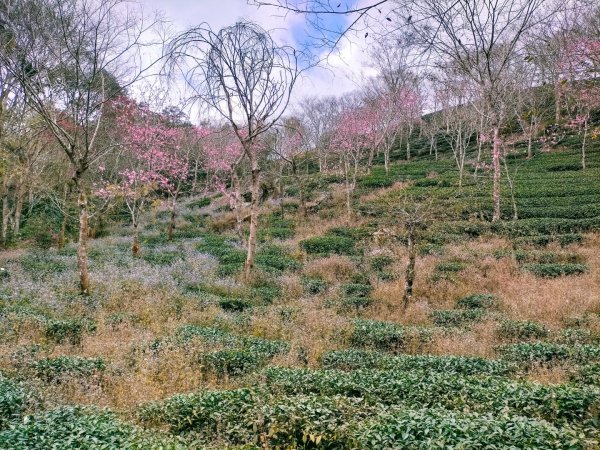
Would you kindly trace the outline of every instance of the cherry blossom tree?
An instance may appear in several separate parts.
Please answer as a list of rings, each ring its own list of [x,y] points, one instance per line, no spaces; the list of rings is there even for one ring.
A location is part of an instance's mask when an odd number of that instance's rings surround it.
[[[204,167],[208,174],[208,187],[220,192],[228,198],[230,207],[236,215],[236,232],[241,241],[245,241],[242,228],[243,220],[242,209],[243,205],[242,192],[242,179],[238,172],[245,155],[240,141],[230,127],[214,128],[208,129],[203,142]]]
[[[149,201],[160,191],[166,192],[174,202],[179,191],[179,184],[188,177],[188,162],[177,155],[181,139],[181,130],[169,127],[158,115],[149,110],[148,106],[140,105],[127,98],[121,97],[110,103],[117,116],[117,127],[115,139],[121,150],[117,161],[118,168],[113,181],[106,181],[95,191],[100,198],[122,198],[130,213],[133,230],[132,254],[137,255],[139,251],[139,225],[140,215]],[[99,169],[102,173],[106,168],[100,165]]]

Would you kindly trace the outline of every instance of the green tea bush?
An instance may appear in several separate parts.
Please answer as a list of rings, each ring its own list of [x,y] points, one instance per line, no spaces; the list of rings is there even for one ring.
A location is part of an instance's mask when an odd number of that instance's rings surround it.
[[[466,267],[465,263],[457,261],[449,261],[447,262],[442,262],[437,264],[435,268],[436,272],[444,273],[451,272],[449,273],[459,272],[465,269]]]
[[[211,203],[211,199],[207,197],[204,197],[197,199],[190,202],[186,205],[188,208],[202,208],[210,205]]]
[[[174,251],[154,250],[150,252],[144,253],[143,258],[145,261],[154,266],[165,266],[172,265],[175,261],[180,259],[184,259],[184,254],[179,251]]]
[[[259,248],[256,255],[256,265],[262,268],[268,272],[282,272],[287,270],[294,271],[301,268],[301,263],[291,257],[287,251],[283,248],[273,244],[268,245],[264,245]]]
[[[79,345],[85,332],[93,333],[96,329],[96,325],[94,321],[83,319],[68,319],[66,320],[51,320],[47,321],[44,330],[45,337],[49,340],[59,344],[65,343],[69,343],[73,345]]]
[[[375,369],[409,371],[418,370],[445,373],[456,373],[468,375],[480,374],[497,375],[507,375],[516,371],[517,365],[500,360],[492,360],[479,357],[470,357],[446,355],[442,356],[432,355],[401,355],[393,356],[380,352],[349,349],[348,350],[332,351],[325,353],[322,358],[323,367],[330,369],[352,370],[361,369]]]
[[[28,406],[30,395],[26,388],[22,384],[4,377],[0,373],[0,430],[4,429],[9,423],[18,420],[24,413]]]
[[[239,376],[255,370],[266,362],[266,356],[258,352],[241,349],[226,349],[205,354],[201,356],[200,361],[206,370],[215,373],[220,376]]]
[[[373,257],[371,260],[371,266],[373,270],[377,272],[381,272],[389,266],[394,262],[394,260],[391,256],[385,255],[380,255]]]
[[[53,257],[49,254],[44,252],[33,254],[33,253],[24,255],[20,260],[21,265],[25,271],[29,273],[34,280],[41,280],[53,275],[64,272],[69,269],[68,265],[64,262]]]
[[[329,229],[325,235],[332,236],[345,237],[358,241],[369,238],[371,235],[371,229],[364,227],[335,227]]]
[[[219,299],[218,303],[221,308],[227,311],[239,312],[250,308],[253,306],[252,303],[247,300],[238,298],[228,298],[227,297]]]
[[[166,425],[171,433],[180,433],[193,432],[205,439],[211,439],[215,436],[219,436],[230,444],[242,444],[252,440],[254,424],[252,418],[252,414],[260,400],[261,396],[249,389],[236,389],[238,390],[208,391],[197,393],[176,395],[164,401],[153,402],[142,406],[136,412],[138,419],[147,426],[159,426]]]
[[[377,349],[395,352],[399,352],[410,349],[420,349],[430,342],[433,336],[433,330],[429,328],[413,327],[403,327],[391,322],[357,319],[353,321],[353,327],[350,337],[350,344],[357,347],[372,349]]]
[[[342,284],[341,287],[342,292],[347,296],[363,297],[367,297],[371,292],[373,288],[370,284],[352,283]]]
[[[564,263],[580,263],[582,259],[580,255],[573,253],[561,253],[537,251],[527,251],[519,250],[515,252],[515,259],[519,264],[530,263],[553,264]]]
[[[469,309],[473,310],[482,309],[492,309],[498,306],[498,300],[496,296],[489,294],[474,294],[469,296],[459,299],[456,304],[456,308],[461,309]]]
[[[590,423],[600,405],[600,392],[592,388],[563,385],[549,385],[509,380],[501,377],[478,375],[453,374],[426,371],[382,370],[360,369],[348,372],[333,370],[316,370],[277,368],[272,367],[264,370],[265,380],[271,391],[288,395],[340,395],[361,398],[367,403],[393,405],[401,403],[410,408],[442,407],[451,410],[467,410],[475,412],[500,414],[507,413],[539,418],[553,422]]]
[[[575,328],[567,328],[560,331],[557,337],[557,341],[564,344],[570,345],[591,343],[594,339],[591,331],[587,329]]]
[[[75,407],[65,406],[30,418],[17,424],[10,428],[0,432],[0,448],[7,449],[47,450],[94,449],[119,450],[123,449],[140,450],[152,449],[171,450],[184,450],[190,447],[177,438],[163,437],[156,433],[148,432],[118,420],[114,414],[105,410],[79,406]]]
[[[600,360],[600,347],[591,345],[569,345],[544,342],[534,342],[532,343],[522,343],[512,344],[498,348],[503,358],[503,359],[527,365],[534,364],[551,364],[564,362],[584,364],[593,361]]]
[[[368,307],[372,302],[371,298],[360,296],[352,296],[348,297],[345,297],[340,300],[340,304],[343,310],[359,310]]]
[[[304,290],[304,292],[310,295],[315,295],[320,294],[326,291],[328,287],[328,283],[324,280],[320,278],[312,277],[302,277],[302,283]]]
[[[351,255],[355,253],[355,241],[351,238],[340,236],[317,236],[300,241],[300,246],[307,254],[315,254],[328,256],[332,254]]]
[[[88,378],[101,373],[105,371],[106,367],[105,361],[101,358],[86,358],[74,356],[62,356],[54,358],[47,358],[41,359],[33,363],[32,366],[37,376],[47,382],[55,381],[66,375],[71,376]]]
[[[588,269],[586,265],[565,263],[560,264],[546,263],[533,263],[529,264],[525,264],[522,266],[524,270],[528,271],[539,277],[550,278],[556,278],[562,276],[579,275],[585,273]]]
[[[429,450],[462,449],[523,449],[527,448],[543,450],[564,449],[585,450],[590,442],[578,430],[567,427],[556,427],[545,421],[511,415],[496,416],[488,414],[453,412],[442,409],[427,409],[409,410],[403,409],[396,412],[383,414],[360,424],[354,434],[354,448],[375,449],[386,449],[397,448],[401,442],[401,448]]]
[[[499,325],[497,329],[497,333],[500,338],[519,341],[521,340],[534,339],[539,339],[547,337],[549,334],[549,330],[541,324],[537,322],[525,320],[521,321],[516,320],[504,319]]]
[[[479,321],[485,316],[485,310],[480,308],[478,309],[441,310],[435,310],[431,312],[430,316],[435,325],[443,327],[456,327]]]

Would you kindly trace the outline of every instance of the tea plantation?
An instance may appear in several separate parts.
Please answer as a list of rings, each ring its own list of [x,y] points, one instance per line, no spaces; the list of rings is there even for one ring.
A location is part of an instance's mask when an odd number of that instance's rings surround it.
[[[42,250],[29,244],[0,255],[4,275],[0,278],[0,449],[573,449],[600,449],[600,142],[591,141],[585,171],[579,167],[578,136],[572,135],[559,148],[527,158],[519,152],[509,158],[502,188],[502,220],[492,223],[491,174],[469,169],[459,190],[454,161],[442,149],[438,160],[428,153],[424,140],[414,141],[418,157],[404,162],[400,149],[393,153],[389,175],[379,163],[359,179],[352,203],[357,215],[347,222],[338,175],[311,172],[305,184],[309,215],[303,218],[292,186],[283,201],[262,203],[256,273],[250,280],[241,276],[246,250],[234,220],[225,197],[195,198],[180,208],[172,241],[164,234],[169,214],[151,209],[145,216],[139,257],[131,255],[129,227],[113,216],[104,236],[90,242],[90,268],[94,290],[86,297],[76,291],[76,244]],[[435,212],[418,242],[414,295],[406,309],[401,303],[407,258],[406,239],[388,208],[405,200],[426,201]]]

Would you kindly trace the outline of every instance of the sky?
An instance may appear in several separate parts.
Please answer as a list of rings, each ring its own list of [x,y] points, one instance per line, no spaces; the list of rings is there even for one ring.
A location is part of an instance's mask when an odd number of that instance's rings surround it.
[[[195,25],[206,22],[215,30],[232,24],[241,19],[254,21],[270,32],[279,43],[299,48],[303,47],[309,36],[303,16],[290,14],[286,16],[272,8],[259,8],[247,4],[247,0],[142,0],[145,11],[160,11],[175,31],[183,31]],[[356,89],[363,78],[376,74],[368,61],[367,45],[361,42],[344,42],[337,53],[329,56],[326,64],[309,70],[301,77],[294,89],[292,105],[297,104],[304,96],[339,95]],[[331,22],[331,26],[340,26],[345,18],[338,17],[337,22]],[[324,53],[316,56],[325,56]]]

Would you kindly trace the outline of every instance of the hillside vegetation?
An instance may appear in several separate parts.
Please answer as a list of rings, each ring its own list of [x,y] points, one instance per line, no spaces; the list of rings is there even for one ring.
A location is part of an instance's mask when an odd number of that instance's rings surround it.
[[[352,201],[356,214],[347,220],[342,179],[336,173],[321,174],[311,168],[305,184],[308,214],[302,218],[294,182],[277,200],[265,200],[261,206],[256,271],[249,280],[242,276],[246,250],[235,230],[235,217],[225,197],[191,198],[178,207],[173,241],[166,234],[171,212],[158,208],[146,213],[138,257],[132,256],[130,228],[116,212],[108,218],[102,236],[89,241],[92,293],[82,297],[77,289],[76,243],[58,249],[32,241],[0,254],[0,449],[95,448],[244,448],[484,449],[501,448],[572,449],[597,448],[600,387],[600,144],[591,140],[585,170],[580,169],[579,136],[571,135],[549,152],[536,152],[530,160],[520,150],[508,158],[502,196],[503,221],[491,222],[491,180],[469,169],[459,190],[456,164],[442,147],[437,161],[423,140],[414,140],[415,159],[402,161],[400,148],[393,152],[389,175],[377,159],[371,174],[360,176]],[[424,203],[431,213],[418,241],[413,298],[406,308],[402,307],[407,256],[406,237],[394,207],[408,200]]]

